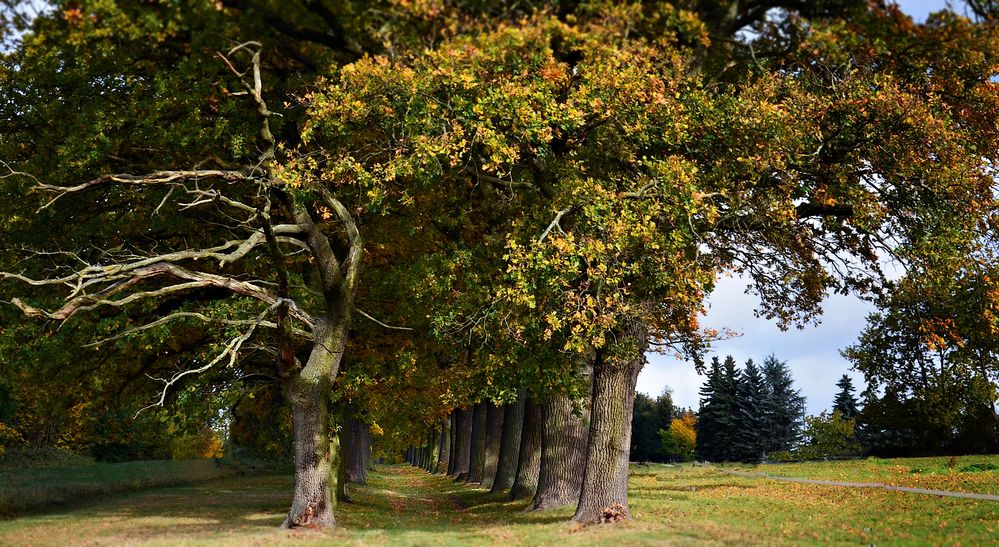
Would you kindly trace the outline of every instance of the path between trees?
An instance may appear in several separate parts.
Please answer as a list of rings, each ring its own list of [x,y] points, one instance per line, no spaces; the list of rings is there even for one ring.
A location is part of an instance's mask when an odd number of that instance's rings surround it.
[[[882,483],[866,482],[835,481],[776,476],[765,473],[756,473],[723,469],[711,466],[714,469],[726,474],[750,478],[764,478],[777,481],[854,488],[868,488],[931,495],[980,500],[999,501],[999,495],[950,491],[931,489],[896,486]]]

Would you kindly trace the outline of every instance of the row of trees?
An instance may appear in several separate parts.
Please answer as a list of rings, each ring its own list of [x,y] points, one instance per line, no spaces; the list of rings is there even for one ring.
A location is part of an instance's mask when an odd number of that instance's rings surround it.
[[[761,297],[761,315],[785,325],[808,323],[829,291],[869,293],[885,286],[880,252],[940,282],[976,268],[983,235],[995,227],[994,166],[999,158],[999,94],[992,81],[999,36],[989,4],[973,2],[973,20],[948,11],[917,25],[894,6],[862,0],[663,2],[589,0],[397,2],[220,0],[185,2],[52,1],[33,17],[26,4],[4,0],[0,25],[0,224],[10,245],[1,247],[3,383],[22,410],[37,391],[57,391],[62,401],[103,400],[122,390],[136,408],[168,406],[195,417],[198,393],[259,418],[287,412],[296,469],[295,490],[285,526],[333,526],[337,434],[352,415],[388,450],[431,445],[431,433],[448,415],[450,447],[461,470],[484,435],[475,436],[476,406],[492,401],[526,414],[530,399],[541,411],[539,486],[576,506],[575,521],[592,522],[615,503],[627,514],[627,475],[635,385],[647,348],[681,352],[697,360],[717,333],[700,329],[698,318],[719,274],[741,273]],[[284,410],[235,403],[259,383],[279,387]]]
[[[772,356],[766,358],[761,368],[749,359],[740,371],[733,357],[729,356],[722,362],[716,356],[712,361],[708,376],[700,391],[701,403],[697,418],[697,437],[696,454],[699,459],[709,461],[727,461],[760,462],[770,453],[791,451],[799,443],[804,415],[805,399],[792,387],[793,382],[786,364]]]

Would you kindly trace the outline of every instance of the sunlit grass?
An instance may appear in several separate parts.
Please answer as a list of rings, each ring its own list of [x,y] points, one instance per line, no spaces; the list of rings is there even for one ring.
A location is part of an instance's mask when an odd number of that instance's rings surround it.
[[[525,501],[512,501],[409,467],[385,467],[370,475],[370,486],[352,489],[354,503],[337,507],[338,528],[332,532],[277,530],[287,508],[293,479],[287,475],[231,477],[195,486],[165,488],[125,495],[70,511],[0,522],[0,544],[60,545],[85,543],[173,545],[199,544],[266,545],[287,543],[369,545],[619,545],[713,543],[729,544],[900,543],[960,544],[973,545],[994,542],[999,535],[999,502],[957,499],[869,489],[850,489],[730,476],[712,468],[686,466],[634,466],[631,482],[631,504],[635,519],[624,524],[581,527],[567,523],[573,508],[537,513],[522,513]],[[949,474],[912,473],[911,468],[929,469],[941,459],[920,460],[863,461],[769,466],[752,469],[783,475],[840,480],[868,481],[915,476],[939,477],[940,482],[928,487],[950,486]],[[999,481],[999,471],[976,471],[971,486]],[[978,457],[967,462],[989,463],[998,459]],[[953,468],[969,465],[961,458]]]

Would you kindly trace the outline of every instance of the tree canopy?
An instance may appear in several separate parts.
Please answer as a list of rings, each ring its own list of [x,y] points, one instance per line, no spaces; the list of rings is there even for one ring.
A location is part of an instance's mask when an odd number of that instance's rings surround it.
[[[627,470],[636,379],[648,348],[679,351],[698,362],[717,333],[700,327],[699,317],[719,275],[742,274],[761,298],[760,315],[785,327],[815,321],[829,292],[887,295],[895,290],[881,270],[887,257],[902,262],[911,277],[938,289],[991,260],[989,235],[996,226],[999,93],[996,58],[999,42],[993,2],[969,1],[973,19],[945,10],[919,25],[892,4],[854,0],[690,1],[403,2],[226,0],[129,2],[54,0],[33,17],[5,0],[0,21],[0,225],[13,245],[0,249],[3,313],[0,353],[17,362],[20,376],[5,375],[0,388],[27,401],[52,366],[98,377],[105,392],[147,376],[162,379],[136,392],[154,406],[215,390],[223,404],[263,385],[280,386],[291,410],[297,486],[286,526],[332,526],[331,447],[339,405],[351,406],[372,430],[379,420],[396,426],[389,439],[421,439],[453,409],[480,402],[568,396],[588,417],[583,478],[574,520],[590,523],[616,503],[627,516]],[[732,387],[730,404],[761,424],[772,415],[748,404],[771,397],[783,380],[777,368],[750,368],[740,380],[733,364],[713,364],[711,380]],[[995,331],[994,277],[979,277],[983,307],[973,317]],[[745,431],[731,438],[749,458],[769,448]],[[14,320],[15,312],[44,321],[55,340],[31,343],[39,326]],[[715,427],[704,409],[698,419],[698,452],[712,446],[700,428]],[[385,400],[404,396],[406,411]]]

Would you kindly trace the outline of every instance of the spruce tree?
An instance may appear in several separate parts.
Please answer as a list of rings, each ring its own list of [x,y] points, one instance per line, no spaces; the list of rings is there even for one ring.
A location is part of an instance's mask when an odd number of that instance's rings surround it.
[[[857,404],[857,400],[854,394],[855,389],[849,376],[844,374],[836,384],[840,389],[834,400],[833,411],[840,411],[844,419],[851,419],[856,417],[859,413]]]
[[[695,451],[696,459],[704,461],[717,461],[718,449],[717,441],[720,424],[720,409],[717,405],[715,393],[721,389],[722,377],[721,363],[717,357],[713,357],[707,379],[702,385],[699,391],[700,397],[700,405],[696,427],[697,435],[697,442]]]
[[[769,422],[766,410],[767,401],[769,397],[769,390],[762,373],[752,360],[747,360],[736,387],[736,394],[733,417],[734,426],[732,431],[731,460],[749,463],[757,463],[763,459],[767,446],[767,441],[770,433],[768,429]]]
[[[767,452],[784,451],[789,451],[797,444],[800,439],[805,410],[805,400],[798,390],[793,389],[793,382],[786,363],[771,355],[765,359],[762,368],[763,375],[768,386],[768,393],[765,411],[768,432]]]

